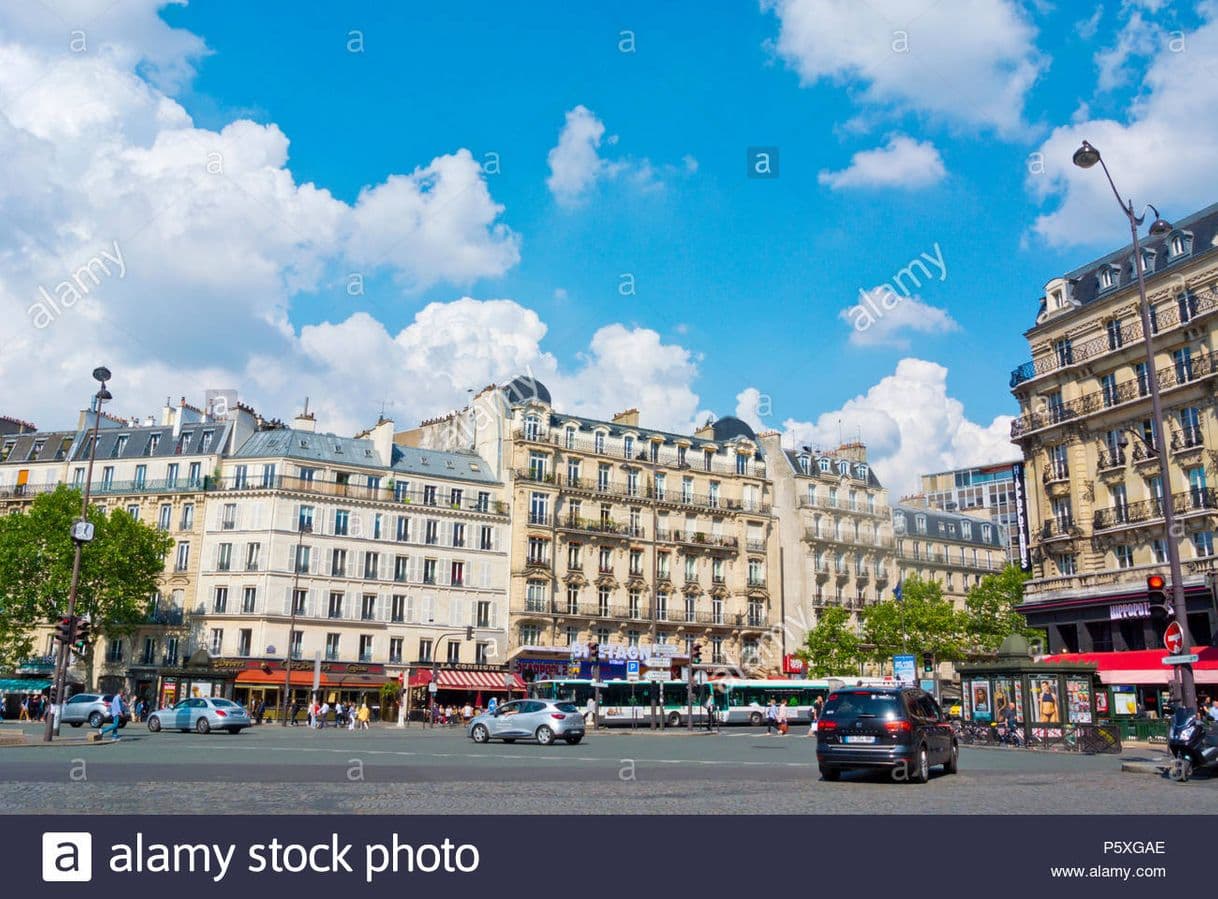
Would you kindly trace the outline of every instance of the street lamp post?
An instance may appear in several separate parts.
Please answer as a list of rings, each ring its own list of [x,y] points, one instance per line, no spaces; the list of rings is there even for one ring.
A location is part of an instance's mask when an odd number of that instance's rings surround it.
[[[1172,590],[1172,605],[1175,620],[1185,635],[1189,634],[1181,564],[1177,540],[1168,447],[1156,368],[1149,304],[1146,292],[1142,257],[1138,229],[1144,220],[1144,215],[1136,215],[1132,200],[1123,200],[1099,151],[1084,140],[1073,156],[1073,163],[1081,168],[1090,168],[1098,162],[1105,174],[1115,197],[1129,224],[1139,296],[1139,307],[1146,358],[1148,388],[1151,397],[1152,419],[1160,472],[1165,539]],[[1180,676],[1181,696],[1184,706],[1196,709],[1197,699],[1193,672],[1190,665],[1176,666]],[[1154,237],[1170,233],[1171,227],[1153,206],[1147,206],[1156,214],[1148,232]]]
[[[87,516],[102,403],[113,398],[105,384],[111,377],[111,371],[102,365],[92,371],[93,378],[101,384],[93,398],[93,425],[90,442],[90,451],[82,497],[81,515],[77,526],[73,526],[74,555],[67,611],[67,617],[72,623],[72,633],[76,632],[75,613],[79,586],[83,544],[92,538]],[[67,667],[70,650],[70,641],[64,641],[59,647],[56,665],[54,687],[55,707],[46,722],[43,741],[50,742],[59,732]]]
[[[299,521],[298,526],[298,540],[295,555],[293,561],[294,573],[293,588],[290,600],[290,618],[289,631],[285,656],[285,674],[284,689],[281,705],[281,726],[287,727],[288,723],[288,707],[290,688],[290,678],[292,667],[293,641],[295,634],[295,626],[297,610],[297,599],[300,569],[301,550],[304,534],[313,532],[311,522]]]

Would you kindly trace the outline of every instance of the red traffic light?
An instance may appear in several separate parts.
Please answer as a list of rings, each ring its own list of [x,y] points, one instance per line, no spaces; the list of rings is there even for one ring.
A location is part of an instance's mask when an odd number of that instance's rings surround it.
[[[1164,576],[1157,574],[1152,574],[1147,576],[1146,582],[1148,591],[1159,592],[1166,590],[1166,582]]]

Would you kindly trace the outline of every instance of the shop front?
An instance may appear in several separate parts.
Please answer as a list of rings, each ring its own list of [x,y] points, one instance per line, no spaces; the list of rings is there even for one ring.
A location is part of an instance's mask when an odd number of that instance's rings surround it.
[[[387,676],[383,664],[329,661],[320,663],[316,672],[314,663],[306,661],[293,662],[290,677],[283,660],[237,658],[216,660],[234,671],[234,689],[232,698],[253,711],[264,705],[264,720],[277,720],[281,706],[286,682],[288,687],[288,707],[298,704],[303,708],[314,698],[334,706],[338,703],[368,704],[375,718],[380,717],[382,697],[386,684],[396,688],[399,681]]]
[[[670,667],[674,679],[681,679],[681,671],[688,663],[688,655],[673,653],[674,646],[665,644],[655,647],[647,644],[633,645],[614,643],[605,643],[600,645],[597,661],[590,660],[587,644],[575,644],[569,647],[523,646],[514,653],[510,664],[526,683],[536,680],[571,678],[578,679],[627,680],[628,662],[637,661],[648,667],[661,659],[660,665]]]
[[[476,710],[485,709],[492,696],[500,702],[525,696],[526,685],[519,675],[504,668],[450,665],[438,668],[422,667],[425,663],[419,663],[420,667],[414,667],[409,676],[408,705],[409,715],[412,720],[425,720],[427,711],[435,705],[461,708],[468,704]]]
[[[1098,699],[1106,708],[1102,711],[1116,719],[1164,719],[1164,709],[1169,707],[1175,666],[1163,664],[1163,660],[1169,653],[1163,649],[1137,651],[1058,654],[1044,659],[1046,665],[1067,664],[1082,662],[1096,666],[1102,687]],[[1189,652],[1198,655],[1198,661],[1191,665],[1199,696],[1218,697],[1218,646],[1193,647]],[[1156,730],[1142,728],[1150,733]]]
[[[185,698],[233,698],[233,683],[235,672],[223,659],[213,659],[206,650],[198,650],[180,667],[165,667],[160,669],[154,696],[146,696],[137,693],[137,698],[148,699],[154,708],[166,708]]]

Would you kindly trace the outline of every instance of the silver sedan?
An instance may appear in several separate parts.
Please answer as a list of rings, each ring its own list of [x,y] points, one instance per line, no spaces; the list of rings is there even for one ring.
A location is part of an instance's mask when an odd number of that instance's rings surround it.
[[[501,704],[494,714],[484,713],[471,720],[467,734],[475,743],[485,743],[494,738],[510,744],[518,739],[535,739],[542,745],[549,745],[559,739],[573,745],[579,743],[585,734],[584,718],[574,703],[563,701],[528,699]]]
[[[191,698],[180,701],[170,708],[157,710],[148,716],[147,724],[150,731],[155,733],[165,729],[175,729],[185,732],[195,731],[200,734],[206,734],[213,730],[225,730],[231,734],[237,734],[243,729],[250,727],[252,723],[245,709],[233,701],[220,698]]]

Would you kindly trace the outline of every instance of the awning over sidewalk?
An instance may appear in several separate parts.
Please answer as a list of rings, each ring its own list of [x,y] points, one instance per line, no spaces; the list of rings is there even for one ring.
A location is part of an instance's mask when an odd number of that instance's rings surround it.
[[[475,692],[525,692],[525,686],[522,680],[516,675],[500,671],[481,671],[440,669],[436,687],[441,690],[451,690]],[[410,687],[424,686],[432,682],[432,669],[419,669],[410,676]]]
[[[52,681],[44,679],[18,679],[0,679],[0,694],[21,694],[38,693],[50,687]]]
[[[386,683],[396,684],[396,680],[381,675],[361,674],[341,674],[337,675],[322,673],[319,680],[319,688],[356,690],[361,689],[378,690]],[[283,687],[285,679],[285,671],[266,673],[257,669],[248,669],[237,674],[235,684],[241,686]],[[292,670],[290,675],[292,687],[310,689],[313,684],[313,671],[310,669]]]
[[[1042,663],[1086,662],[1096,664],[1102,683],[1128,685],[1168,685],[1173,677],[1172,666],[1163,664],[1161,660],[1170,653],[1164,649],[1116,652],[1066,653],[1043,657]],[[1199,656],[1199,661],[1192,664],[1195,683],[1209,685],[1218,684],[1218,647],[1195,647],[1191,651]]]

